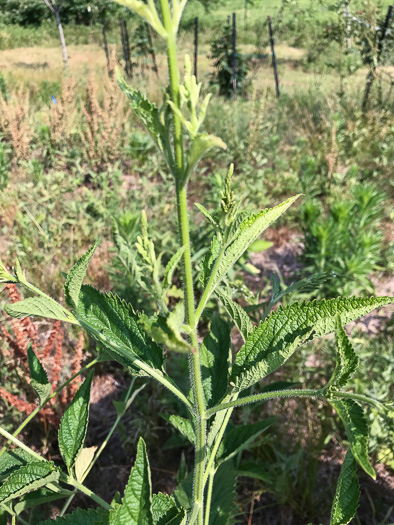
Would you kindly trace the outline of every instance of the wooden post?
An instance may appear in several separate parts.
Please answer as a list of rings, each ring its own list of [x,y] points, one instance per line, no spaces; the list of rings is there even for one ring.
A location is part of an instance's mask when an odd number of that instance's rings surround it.
[[[107,64],[108,74],[110,74],[110,56],[106,31],[105,22],[105,15],[101,20],[102,27],[103,43],[103,47],[105,52]]]
[[[383,26],[378,45],[378,50],[376,59],[372,68],[367,77],[366,86],[362,106],[363,111],[367,110],[368,101],[376,75],[376,70],[380,60],[383,49],[383,45],[392,14],[393,8],[392,4],[388,7],[388,11]]]
[[[236,13],[233,13],[232,18],[233,23],[232,28],[232,42],[233,46],[232,55],[232,80],[233,94],[236,95],[237,91],[237,71],[236,69],[237,65],[236,61],[237,45],[236,19]]]
[[[149,52],[150,52],[153,64],[153,71],[157,74],[155,75],[159,75],[159,74],[156,57],[151,30],[151,26],[147,24],[148,37],[149,43]]]
[[[196,81],[198,78],[198,54],[199,34],[199,21],[198,17],[196,17],[194,22],[194,74],[196,78]]]
[[[123,54],[125,62],[125,72],[128,77],[132,77],[132,66],[130,60],[130,48],[128,32],[127,25],[126,21],[123,19],[119,19],[121,35]]]
[[[277,65],[275,50],[275,45],[273,32],[272,25],[272,21],[270,16],[267,17],[268,22],[269,32],[270,41],[272,56],[272,66],[274,71],[274,75],[276,88],[276,93],[278,99],[280,96],[280,92],[279,81]]]

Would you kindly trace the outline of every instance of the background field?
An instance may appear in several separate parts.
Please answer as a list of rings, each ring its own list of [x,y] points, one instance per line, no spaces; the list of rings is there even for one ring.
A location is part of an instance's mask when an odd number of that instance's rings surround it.
[[[304,198],[263,237],[266,243],[247,253],[231,277],[234,299],[243,305],[269,301],[274,274],[284,288],[295,280],[318,274],[313,286],[286,298],[284,304],[298,300],[346,295],[394,295],[393,184],[392,169],[394,157],[393,90],[394,66],[391,28],[366,110],[361,107],[371,62],[363,35],[354,33],[351,51],[345,51],[341,16],[325,6],[307,1],[290,2],[279,18],[280,0],[256,1],[249,8],[245,26],[243,0],[215,3],[208,12],[196,0],[187,7],[179,41],[179,63],[182,68],[184,53],[193,54],[193,19],[200,18],[199,76],[204,94],[212,89],[214,95],[204,128],[225,140],[228,151],[213,151],[210,159],[204,161],[189,185],[195,280],[213,233],[193,204],[197,201],[213,212],[219,205],[229,163],[235,162],[234,191],[243,206],[257,211],[301,192]],[[64,25],[70,67],[64,69],[56,26],[51,17],[38,26],[9,24],[0,15],[0,258],[10,266],[18,259],[32,281],[56,298],[61,297],[65,272],[99,236],[102,240],[88,273],[88,281],[101,289],[113,290],[150,314],[155,307],[140,289],[134,264],[141,209],[147,211],[150,233],[165,262],[178,245],[174,222],[173,182],[161,158],[128,107],[111,74],[115,65],[124,73],[118,14],[106,22],[111,59],[108,72],[99,15],[95,14],[89,26],[70,21]],[[279,417],[271,434],[267,432],[243,458],[262,465],[267,475],[264,481],[244,478],[238,487],[237,523],[277,525],[327,525],[336,480],[344,454],[339,440],[344,434],[339,420],[332,421],[330,408],[317,402],[277,402],[237,413],[235,422],[254,422],[273,413]],[[153,470],[154,490],[173,491],[182,451],[189,465],[193,451],[162,416],[178,410],[169,394],[150,384],[142,392],[97,466],[97,483],[94,474],[89,482],[105,500],[124,485],[134,459],[138,434],[145,436]],[[392,402],[394,391],[394,326],[390,307],[376,312],[348,329],[363,365],[351,384],[354,391]],[[361,505],[355,525],[391,525],[394,521],[394,429],[392,412],[386,420],[370,409],[372,460],[379,476],[376,484],[363,476]],[[1,313],[0,385],[14,396],[0,399],[0,417],[7,429],[14,429],[35,397],[29,389],[25,368],[27,337],[25,328]],[[232,11],[238,13],[238,50],[248,65],[244,91],[229,99],[218,94],[211,43],[223,40],[223,25]],[[93,386],[92,422],[87,441],[96,446],[116,416],[112,403],[128,387],[129,377],[117,365],[100,365]],[[297,353],[273,380],[297,381],[301,386],[324,385],[334,368],[334,343],[330,337]],[[167,80],[167,67],[162,43],[154,37],[158,74],[153,71],[151,56],[141,54],[137,45],[138,20],[122,12],[128,23],[135,74],[127,81],[160,103]],[[37,347],[43,350],[50,336],[61,342],[50,348],[45,365],[51,374],[69,377],[82,336],[43,321],[35,324]],[[22,437],[57,460],[56,425],[64,407],[60,402],[50,419],[31,425]],[[350,4],[357,16],[381,23],[390,1],[368,3],[356,2]],[[267,15],[273,16],[281,96],[276,98],[266,20]],[[119,257],[114,240],[114,221],[128,250],[127,264]],[[84,339],[79,366],[97,352],[93,342]],[[54,506],[28,516],[32,523],[57,512]],[[9,301],[14,291],[8,287],[0,293],[0,308]],[[241,343],[234,329],[233,348],[238,349]],[[181,276],[174,276],[174,301]],[[340,37],[333,37],[327,27],[338,29]],[[187,369],[187,362],[181,355],[177,364]],[[86,505],[87,501],[75,499],[75,505]],[[61,370],[52,368],[61,359]]]

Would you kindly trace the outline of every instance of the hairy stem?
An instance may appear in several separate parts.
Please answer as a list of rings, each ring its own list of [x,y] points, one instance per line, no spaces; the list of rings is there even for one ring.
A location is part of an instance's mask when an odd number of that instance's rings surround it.
[[[216,471],[213,467],[209,472],[209,481],[207,495],[206,501],[205,516],[205,525],[209,525],[209,520],[210,510],[212,498],[213,487],[213,483],[216,472]]]
[[[88,370],[98,362],[98,357],[89,363],[64,383],[60,386],[37,407],[21,424],[15,431],[12,435],[13,437],[17,437],[34,417],[41,411],[50,400],[54,398],[57,394],[77,377],[83,373]],[[8,441],[2,448],[0,451],[0,458],[6,450],[7,446],[12,442]]]
[[[202,296],[197,308],[196,313],[196,322],[197,324],[209,299],[212,293],[213,289],[212,287],[223,256],[225,252],[225,244],[224,242],[222,247],[211,273],[209,280],[205,288]]]
[[[174,131],[174,144],[176,180],[176,189],[178,220],[180,235],[180,244],[185,247],[183,258],[183,274],[185,311],[186,323],[193,329],[190,338],[194,351],[191,357],[190,375],[193,394],[193,399],[196,415],[196,447],[193,496],[194,506],[193,514],[196,510],[198,524],[203,525],[203,502],[204,486],[203,482],[206,445],[206,430],[205,409],[202,385],[201,367],[195,318],[194,292],[187,204],[187,192],[184,177],[185,168],[182,125],[179,116],[173,111]],[[164,26],[167,33],[167,48],[168,64],[172,101],[176,108],[180,108],[179,74],[177,61],[176,46],[173,23],[168,0],[161,0],[161,4]]]

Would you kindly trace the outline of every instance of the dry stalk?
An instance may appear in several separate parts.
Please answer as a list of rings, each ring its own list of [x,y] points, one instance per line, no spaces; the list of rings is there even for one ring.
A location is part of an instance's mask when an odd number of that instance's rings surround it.
[[[14,153],[13,160],[13,165],[16,166],[19,160],[27,160],[29,156],[29,147],[34,135],[34,128],[31,121],[29,93],[20,88],[18,91],[11,93],[7,101],[0,95],[0,129],[4,134],[7,140],[12,144]]]
[[[63,80],[62,87],[62,94],[57,101],[57,104],[51,105],[50,119],[49,123],[50,131],[50,139],[52,146],[63,143],[68,141],[74,130],[77,119],[76,100],[76,83],[73,77],[68,77]]]

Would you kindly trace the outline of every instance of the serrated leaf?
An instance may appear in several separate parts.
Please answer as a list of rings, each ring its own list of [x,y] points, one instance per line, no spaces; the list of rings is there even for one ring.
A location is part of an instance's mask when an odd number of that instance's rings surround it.
[[[185,250],[185,246],[182,246],[172,257],[168,263],[166,267],[164,276],[163,281],[163,287],[166,291],[171,287],[172,283],[172,279],[175,271],[183,255]]]
[[[117,81],[119,86],[130,102],[132,109],[152,138],[154,142],[161,152],[165,153],[165,147],[164,147],[166,132],[165,128],[160,119],[159,110],[157,106],[148,100],[142,92],[129,86],[121,76],[119,71],[117,69]]]
[[[211,507],[211,511],[209,519],[209,525],[230,525],[234,523],[234,515],[235,511],[234,507],[234,503],[236,495],[236,474],[232,462],[226,462],[220,466],[215,475],[213,487]]]
[[[235,427],[226,434],[219,448],[217,456],[217,461],[219,465],[224,462],[227,461],[249,446],[260,434],[266,430],[275,422],[276,418],[274,417],[251,424]]]
[[[10,317],[21,318],[35,316],[53,319],[67,322],[71,322],[71,316],[69,317],[63,308],[55,301],[49,297],[45,296],[38,296],[32,297],[5,306],[5,310]]]
[[[191,444],[195,445],[195,441],[196,441],[194,428],[192,422],[188,419],[184,418],[180,416],[174,415],[166,416],[168,415],[163,415],[162,417],[172,424],[186,439],[188,439]]]
[[[93,459],[98,447],[94,445],[93,447],[83,448],[78,455],[75,464],[75,473],[77,481],[81,481],[86,471],[89,467]]]
[[[146,329],[149,326],[149,333],[154,341],[163,345],[168,350],[183,353],[188,353],[192,352],[193,348],[182,336],[181,332],[184,321],[184,307],[183,302],[178,302],[173,311],[166,317],[160,315],[148,324],[150,325],[145,324]]]
[[[99,523],[103,525],[109,521],[105,519],[108,515],[108,512],[101,509],[90,509],[86,510],[78,509],[72,513],[60,518],[60,517],[55,520],[46,520],[39,523],[38,525],[96,525]]]
[[[186,171],[185,176],[185,181],[189,178],[194,169],[199,162],[209,150],[215,147],[218,147],[224,150],[228,149],[226,145],[218,136],[203,133],[199,133],[193,141],[190,149],[188,154]]]
[[[91,384],[94,372],[91,371],[81,386],[67,409],[62,417],[58,433],[59,447],[61,454],[66,465],[69,470],[73,467],[78,455],[82,449],[84,444],[88,424],[89,414]]]
[[[208,212],[204,206],[199,203],[194,203],[197,208],[211,224],[215,229],[220,231],[221,229],[219,222]]]
[[[137,449],[137,456],[133,467],[130,476],[121,505],[117,505],[110,513],[109,521],[109,525],[153,525],[153,520],[151,508],[152,497],[150,471],[146,448],[144,441],[140,438]]]
[[[216,289],[215,293],[221,302],[229,316],[234,322],[243,337],[244,341],[250,336],[254,329],[254,327],[248,315],[245,311],[239,304],[234,301],[222,290]]]
[[[221,249],[221,243],[216,235],[212,240],[211,245],[209,250],[203,259],[201,267],[200,280],[203,285],[206,286],[212,271],[215,261],[217,258]]]
[[[336,492],[331,512],[330,525],[347,525],[356,515],[359,503],[360,493],[359,483],[356,471],[356,466],[357,464],[350,450],[348,451],[344,460],[341,470],[337,485]]]
[[[361,406],[351,399],[342,399],[337,401],[329,400],[329,402],[337,412],[344,425],[346,434],[350,444],[352,454],[364,471],[374,479],[376,479],[376,474],[369,461],[368,450],[368,440],[369,432],[367,419]]]
[[[66,303],[70,308],[77,309],[78,307],[79,295],[83,281],[90,262],[98,245],[98,241],[96,241],[94,245],[77,261],[68,274],[64,287],[64,291]]]
[[[263,483],[272,484],[275,482],[275,474],[271,472],[267,472],[266,466],[260,464],[255,462],[246,462],[241,464],[236,471],[237,477],[248,477],[262,481]]]
[[[200,350],[200,355],[202,371],[202,378],[205,403],[208,408],[213,406],[220,402],[226,393],[228,386],[228,372],[230,364],[231,340],[231,331],[228,323],[222,320],[219,315],[215,314],[212,319],[209,332],[202,342]]]
[[[31,380],[31,385],[34,389],[39,397],[40,405],[44,402],[50,394],[53,386],[49,383],[47,375],[40,361],[37,357],[33,350],[30,344],[27,350],[28,358],[28,363],[30,372]]]
[[[81,289],[78,311],[78,318],[82,325],[93,338],[106,349],[111,358],[128,367],[134,367],[134,358],[139,358],[153,368],[161,369],[164,361],[163,352],[161,348],[147,336],[140,323],[138,318],[131,305],[112,293],[102,293],[92,287],[84,285]]]
[[[153,521],[155,525],[176,525],[181,523],[184,518],[185,512],[178,509],[174,498],[170,496],[160,493],[153,495],[152,500],[152,509]]]
[[[277,311],[272,313],[252,334],[238,353],[233,367],[230,380],[234,385],[235,392],[239,392],[249,387],[276,370],[289,358],[300,345],[334,331],[336,323],[336,317],[340,314],[342,326],[368,313],[377,308],[392,303],[392,297],[380,297],[362,298],[352,297],[350,298],[338,298],[329,300],[295,303],[285,308],[280,307]]]
[[[254,241],[278,218],[299,198],[299,195],[291,198],[279,205],[271,209],[264,210],[257,214],[246,217],[241,223],[237,229],[231,242],[227,247],[220,263],[214,279],[210,286],[209,294],[211,294],[227,273]]]
[[[22,466],[24,466],[29,463],[36,462],[30,453],[20,449],[14,449],[4,453],[0,458],[0,481],[2,481],[6,478],[13,472],[17,470]]]
[[[347,384],[351,376],[358,366],[359,360],[343,327],[341,321],[341,319],[338,315],[337,319],[335,332],[336,336],[336,367],[332,377],[326,387],[327,390],[334,389],[339,389]]]
[[[56,468],[52,462],[42,461],[36,461],[23,466],[9,475],[7,481],[0,487],[0,503],[4,504],[12,500],[20,497],[27,493],[35,490],[59,479],[60,475],[60,469]]]
[[[73,492],[65,490],[59,492],[55,492],[45,487],[25,495],[14,505],[14,510],[17,515],[26,510],[30,508],[33,508],[43,504],[48,503],[69,497]]]

